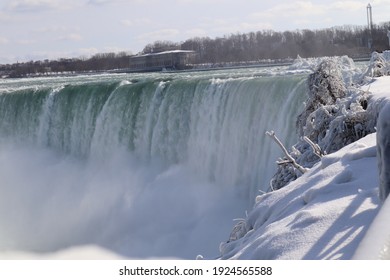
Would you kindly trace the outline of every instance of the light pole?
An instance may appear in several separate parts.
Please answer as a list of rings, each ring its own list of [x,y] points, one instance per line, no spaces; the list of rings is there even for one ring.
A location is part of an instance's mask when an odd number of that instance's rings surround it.
[[[369,4],[367,6],[367,19],[369,35],[368,42],[368,47],[371,51],[373,42],[372,35],[373,24],[372,17],[372,7],[369,2]]]

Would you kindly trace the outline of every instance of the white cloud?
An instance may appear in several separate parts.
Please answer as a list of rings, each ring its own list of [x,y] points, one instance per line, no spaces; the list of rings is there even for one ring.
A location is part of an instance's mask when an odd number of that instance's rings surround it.
[[[177,4],[210,4],[210,2],[213,2],[214,5],[216,3],[227,4],[226,1],[227,0],[175,0],[174,2]]]
[[[192,28],[194,29],[189,29],[184,32],[186,36],[189,36],[190,38],[195,37],[200,37],[207,36],[207,31],[205,29],[199,28]]]
[[[99,52],[106,53],[114,53],[125,52],[129,52],[129,50],[127,49],[114,46],[108,46],[110,47],[105,47],[99,50]]]
[[[130,27],[134,26],[134,22],[130,20],[124,19],[126,20],[122,20],[120,21],[122,25],[129,27]]]
[[[107,0],[89,0],[87,4],[94,5],[99,5],[108,4],[113,1]]]
[[[151,43],[158,40],[170,40],[175,39],[176,36],[180,34],[180,31],[176,29],[160,29],[162,30],[158,30],[151,32],[144,33],[138,36],[138,40],[145,41],[143,42]]]
[[[80,34],[76,33],[68,33],[70,34],[63,35],[58,37],[57,39],[61,41],[81,41],[83,38]]]
[[[218,36],[234,32],[237,32],[240,27],[236,24],[234,19],[230,18],[204,18],[200,20],[200,24],[199,25],[203,30],[207,30],[207,34],[212,35],[209,33],[218,34]]]
[[[366,3],[355,1],[337,1],[328,6],[327,10],[336,10],[341,11],[339,10],[348,11],[353,11],[360,10],[364,11],[367,5]]]
[[[371,3],[373,15],[373,19],[374,23],[388,22],[389,20],[389,14],[390,0],[379,0],[375,1],[372,1]]]
[[[313,1],[289,1],[282,4],[276,5],[272,7],[261,12],[255,13],[252,14],[252,17],[284,17],[305,16],[323,15],[328,14],[333,12],[348,11],[350,12],[360,10],[364,11],[367,5],[367,3],[363,1],[330,1],[326,4],[313,3]]]
[[[365,10],[367,5],[367,1],[334,1],[320,2],[314,1],[303,0],[299,1],[286,1],[280,4],[275,5],[262,11],[250,14],[249,19],[262,21],[266,20],[270,22],[275,26],[289,26],[285,24],[280,24],[287,19],[292,29],[297,28],[304,28],[311,29],[324,26],[325,25],[340,25],[340,18],[344,19],[344,24],[352,24],[359,21],[359,14],[363,25],[365,21]]]
[[[119,4],[129,2],[142,2],[144,1],[138,0],[130,0],[132,1],[126,0],[88,0],[87,5],[101,6],[104,5]]]
[[[35,43],[36,42],[35,40],[25,39],[20,39],[22,40],[18,40],[17,43],[21,45],[30,45]]]
[[[52,60],[56,60],[62,58],[90,57],[91,56],[99,52],[97,48],[92,47],[90,48],[83,48],[70,51],[59,51],[54,50],[40,51],[34,51],[30,53],[26,56],[10,56],[13,58],[8,61],[13,62],[20,61],[41,60],[47,59]]]
[[[149,25],[153,22],[150,19],[146,18],[139,18],[137,19],[131,19],[133,20],[125,19],[120,21],[120,23],[126,27],[133,27]]]
[[[258,22],[260,23],[252,22],[244,22],[240,24],[239,23],[240,31],[245,32],[262,30],[267,29],[272,29],[273,27],[271,23],[265,22]]]
[[[50,25],[46,26],[34,29],[33,32],[40,33],[58,33],[62,32],[63,33],[65,32],[70,33],[74,33],[79,31],[81,29],[78,27],[70,27],[54,25]]]
[[[38,12],[54,10],[66,10],[74,8],[79,8],[81,5],[80,1],[76,0],[10,0],[8,4],[4,7],[6,11],[15,12],[35,13]]]
[[[11,20],[11,17],[8,15],[4,13],[0,12],[0,22],[5,22]]]
[[[9,40],[8,39],[4,37],[0,37],[0,45],[4,45],[9,43]]]
[[[37,11],[48,10],[53,9],[59,7],[59,2],[56,0],[11,0],[7,6],[8,10],[19,12],[26,12]]]
[[[249,18],[256,19],[273,19],[277,20],[283,17],[287,17],[291,18],[317,15],[326,14],[326,5],[320,4],[314,4],[310,1],[290,1],[285,3],[277,5],[263,11],[251,14]]]
[[[79,52],[85,54],[93,54],[98,52],[98,49],[94,47],[89,47],[91,48],[83,48],[79,49]]]
[[[386,4],[390,4],[390,0],[373,0],[371,3],[371,5],[377,5]]]
[[[98,53],[99,53],[99,51],[98,49],[94,47],[89,47],[91,48],[81,48],[73,52],[68,54],[68,57],[73,57],[88,58]]]

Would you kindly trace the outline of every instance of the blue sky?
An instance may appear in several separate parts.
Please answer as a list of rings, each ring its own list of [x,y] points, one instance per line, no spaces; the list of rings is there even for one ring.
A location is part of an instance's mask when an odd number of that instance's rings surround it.
[[[128,51],[134,53],[141,51],[146,44],[159,40],[167,40],[178,42],[194,37],[208,36],[212,38],[238,32],[243,33],[267,29],[279,31],[303,29],[315,29],[347,25],[363,25],[367,24],[366,9],[368,2],[372,4],[374,23],[390,21],[390,0],[364,1],[334,1],[330,0],[312,1],[277,0],[273,1],[247,0],[105,0],[0,0],[0,63],[11,63],[19,61],[89,56],[99,52],[111,52]]]

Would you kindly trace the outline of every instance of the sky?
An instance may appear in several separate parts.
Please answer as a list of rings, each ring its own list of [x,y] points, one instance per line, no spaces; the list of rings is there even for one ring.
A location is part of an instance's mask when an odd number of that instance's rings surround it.
[[[250,0],[90,0],[0,0],[0,64],[19,62],[32,60],[55,59],[66,57],[89,57],[95,53],[127,51],[135,54],[141,51],[146,44],[161,40],[179,42],[195,37],[220,37],[234,33],[244,33],[268,29],[279,31],[306,29],[317,29],[347,25],[367,25],[366,7],[369,1],[336,1],[330,0],[308,1],[276,0],[272,1]],[[371,1],[374,24],[389,21],[390,7],[390,0]]]

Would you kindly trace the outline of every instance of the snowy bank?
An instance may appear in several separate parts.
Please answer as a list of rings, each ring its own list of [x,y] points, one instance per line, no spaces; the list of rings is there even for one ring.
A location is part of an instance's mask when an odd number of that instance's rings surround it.
[[[235,240],[221,244],[221,250],[222,258],[243,259],[350,259],[378,210],[379,201],[377,188],[378,184],[376,165],[376,155],[375,134],[372,134],[330,155],[323,157],[321,161],[305,174],[285,187],[273,192],[258,196],[256,205],[242,224],[241,231]]]
[[[318,99],[315,95],[318,91],[321,97],[329,89],[328,95],[339,94],[329,103],[318,104],[304,116],[304,121],[308,120],[313,123],[312,128],[307,122],[302,125],[303,135],[309,132],[315,131],[314,141],[324,147],[331,144],[338,136],[340,145],[347,145],[337,151],[327,150],[328,154],[315,161],[304,155],[308,149],[303,152],[293,150],[293,154],[304,164],[311,163],[309,171],[294,178],[289,177],[287,184],[269,193],[258,196],[254,208],[248,213],[246,218],[239,221],[233,229],[228,241],[220,244],[221,259],[352,259],[357,252],[357,258],[388,258],[389,229],[380,226],[386,213],[378,215],[379,222],[375,218],[380,209],[378,165],[385,173],[388,160],[377,158],[377,135],[374,131],[377,117],[388,120],[386,112],[390,112],[390,76],[376,78],[372,76],[388,75],[388,62],[387,53],[383,55],[374,54],[369,68],[359,79],[363,86],[353,85],[358,81],[351,79],[349,86],[344,78],[344,89],[338,73],[327,75],[333,79],[331,84],[314,76],[319,82],[314,89],[313,100]],[[378,130],[379,135],[385,135],[386,140],[380,140],[385,147],[388,143],[389,134],[383,126],[382,131]],[[367,252],[365,248],[370,247],[370,240],[378,240],[373,252]],[[377,226],[364,238],[374,218]],[[282,180],[286,173],[282,173],[276,180]],[[347,123],[352,123],[349,133]],[[354,133],[357,128],[362,130],[358,133]],[[316,131],[316,125],[322,129]],[[362,242],[362,249],[357,250]],[[358,140],[352,138],[360,135]],[[335,83],[342,85],[335,87]],[[386,174],[384,178],[390,179]]]
[[[390,201],[388,198],[381,207],[379,212],[372,223],[362,241],[359,245],[352,259],[361,260],[374,260],[381,259],[390,260],[390,223],[388,222],[388,218],[390,211]]]

